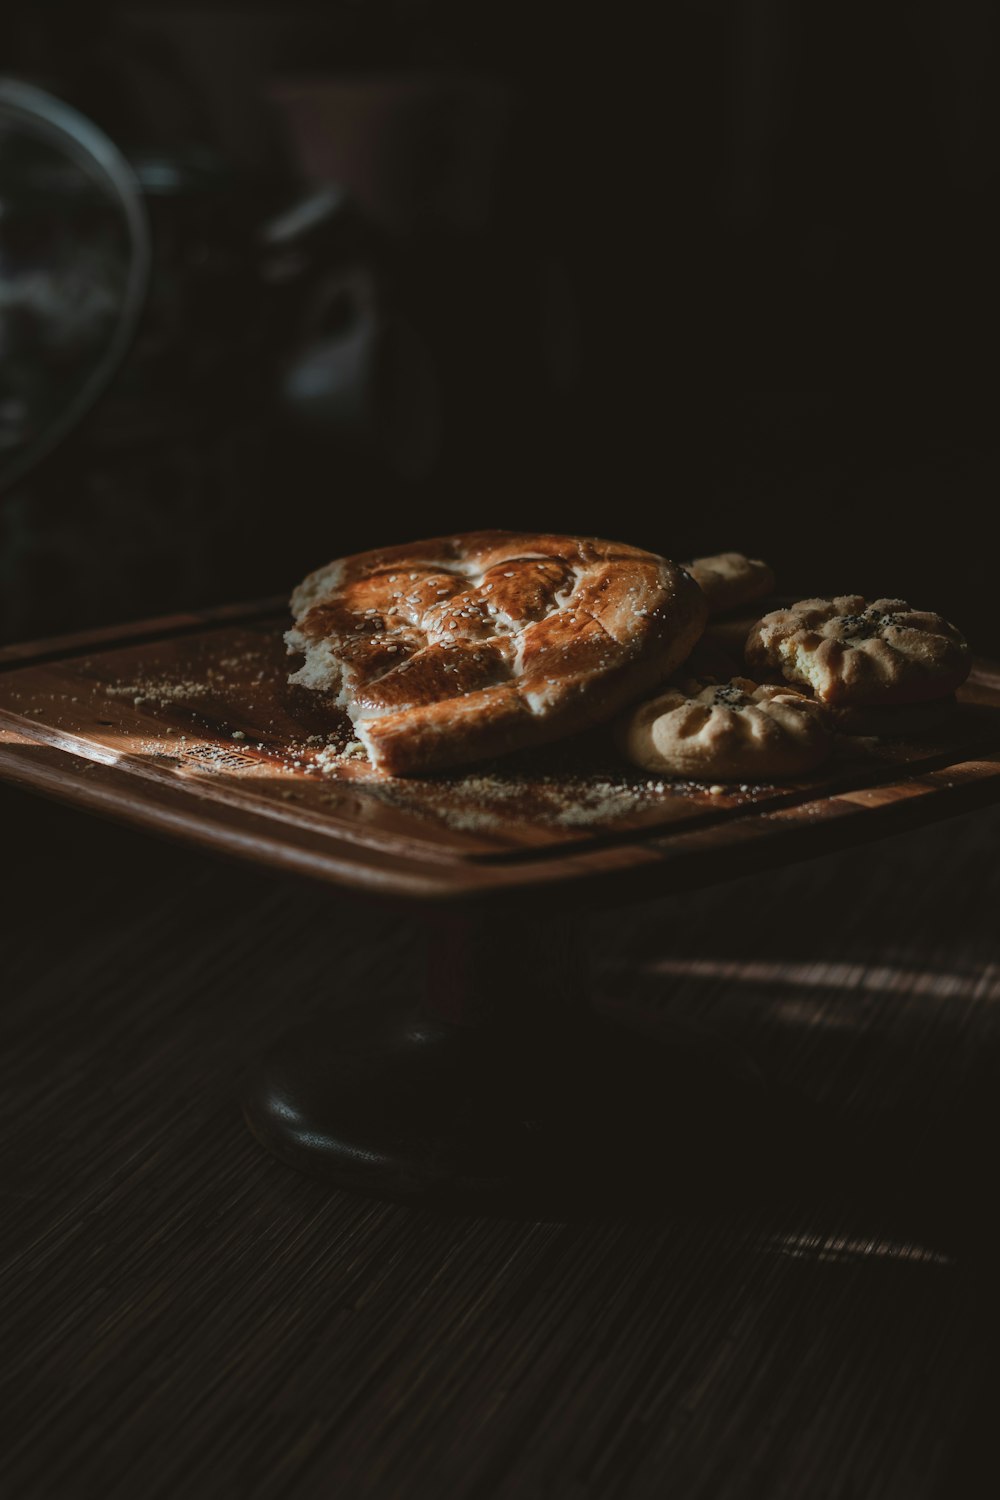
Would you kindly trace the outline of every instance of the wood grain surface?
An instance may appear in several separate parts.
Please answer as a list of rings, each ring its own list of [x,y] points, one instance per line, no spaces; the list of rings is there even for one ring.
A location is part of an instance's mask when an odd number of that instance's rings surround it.
[[[945,729],[910,740],[840,739],[834,759],[815,776],[787,782],[711,788],[705,783],[669,781],[625,766],[605,731],[459,773],[409,780],[381,776],[350,749],[351,725],[316,695],[289,685],[282,636],[286,616],[268,603],[194,616],[0,653],[0,724],[14,734],[0,748],[0,776],[133,822],[372,894],[463,901],[522,895],[564,897],[567,886],[598,901],[662,893],[889,832],[1000,798],[1000,669],[981,662],[963,693],[957,716]]]
[[[591,921],[589,930],[606,1000],[651,1036],[760,1072],[789,1096],[787,1149],[764,1161],[753,1194],[728,1181],[703,1117],[664,1143],[662,1181],[643,1214],[526,1221],[431,1215],[339,1194],[277,1165],[245,1133],[236,1103],[243,1071],[286,1027],[332,1004],[389,1002],[413,985],[423,928],[381,905],[353,903],[329,887],[227,862],[0,788],[8,881],[1,909],[0,1094],[0,1490],[12,1500],[424,1500],[605,1500],[956,1500],[993,1491],[979,1464],[992,1455],[997,1324],[994,1212],[1000,1044],[1000,812],[978,812],[866,847]]]

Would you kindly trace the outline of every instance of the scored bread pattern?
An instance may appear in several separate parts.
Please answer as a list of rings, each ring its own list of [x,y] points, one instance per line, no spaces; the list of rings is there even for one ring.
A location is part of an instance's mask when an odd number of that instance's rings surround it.
[[[685,571],[662,557],[636,548],[592,538],[485,531],[383,549],[337,561],[307,578],[291,597],[295,626],[285,637],[290,650],[306,657],[292,682],[333,696],[348,712],[375,766],[395,774],[418,773],[538,743],[607,719],[633,697],[658,685],[684,660],[703,629],[707,609],[701,591]]]

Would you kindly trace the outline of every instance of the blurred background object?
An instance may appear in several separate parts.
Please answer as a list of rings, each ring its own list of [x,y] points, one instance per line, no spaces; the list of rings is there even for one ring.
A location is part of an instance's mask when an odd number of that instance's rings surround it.
[[[687,0],[669,12],[666,42],[637,19],[558,5],[461,6],[436,0],[249,1],[226,5],[105,3],[75,9],[37,7],[7,22],[0,71],[77,110],[127,161],[153,245],[141,315],[111,381],[70,432],[0,497],[0,631],[6,639],[286,589],[304,571],[338,552],[453,529],[490,525],[608,532],[678,557],[732,546],[768,557],[785,589],[900,594],[950,614],[983,650],[1000,650],[992,603],[1000,461],[996,400],[1000,18],[986,0],[930,0],[897,16],[852,4],[818,12],[783,0]],[[107,227],[80,213],[60,219],[60,242],[36,270],[65,311],[59,337],[97,322],[122,293],[108,282]],[[0,341],[15,338],[12,289],[30,262],[18,200],[23,173],[5,138],[0,170]],[[30,379],[56,379],[55,362],[40,339]]]
[[[44,459],[99,400],[128,349],[147,290],[149,271],[149,238],[138,184],[112,143],[81,116],[42,91],[17,82],[0,80],[0,152],[3,232],[0,244],[0,485],[7,489]]]

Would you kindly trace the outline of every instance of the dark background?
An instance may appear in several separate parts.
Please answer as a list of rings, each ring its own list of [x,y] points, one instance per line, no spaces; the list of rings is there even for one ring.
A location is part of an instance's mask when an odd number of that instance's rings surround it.
[[[951,615],[983,650],[1000,650],[993,603],[1000,447],[996,413],[1000,17],[989,0],[944,0],[905,7],[796,5],[790,0],[707,0],[643,9],[375,0],[309,5],[283,4],[24,6],[0,34],[0,70],[51,90],[99,123],[130,159],[144,187],[156,250],[152,287],[136,342],[112,389],[61,451],[0,501],[0,629],[7,639],[287,589],[303,572],[341,552],[445,530],[494,525],[605,533],[681,557],[735,546],[770,559],[783,589],[901,595]],[[311,229],[289,232],[288,209],[320,190]]]
[[[900,593],[949,613],[981,648],[1000,654],[996,596],[998,31],[992,0],[884,6],[723,0],[630,7],[397,3],[50,6],[13,2],[0,12],[0,68],[71,101],[117,141],[142,181],[156,244],[152,288],[130,357],[92,416],[45,466],[0,499],[0,640],[285,590],[308,569],[342,551],[447,528],[492,525],[593,529],[683,556],[735,545],[772,559],[782,588]],[[4,1212],[0,1217],[7,1323],[0,1415],[10,1493],[86,1497],[372,1494],[372,1484],[411,1494],[539,1494],[854,1495],[865,1500],[945,1500],[977,1494],[977,1459],[996,1460],[997,1238],[990,1231],[1000,1029],[997,822],[979,812],[910,834],[586,924],[602,989],[721,1065],[762,1067],[792,1111],[789,1145],[734,1187],[731,1157],[713,1166],[711,1108],[668,1144],[649,1222],[519,1224],[437,1216],[340,1194],[267,1158],[243,1127],[236,1098],[246,1071],[290,1025],[342,1003],[391,1001],[420,967],[420,926],[246,866],[228,866],[4,788],[0,816],[14,877],[0,911]],[[322,187],[310,232],[290,233],[285,211]],[[830,1127],[830,1152],[814,1151],[813,1121]]]

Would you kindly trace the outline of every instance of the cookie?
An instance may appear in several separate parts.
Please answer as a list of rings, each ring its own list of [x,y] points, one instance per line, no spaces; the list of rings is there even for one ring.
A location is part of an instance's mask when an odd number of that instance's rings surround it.
[[[721,684],[686,678],[631,711],[619,725],[619,744],[629,759],[642,768],[665,775],[711,781],[771,779],[811,771],[825,760],[833,743],[819,703],[785,686],[760,685],[739,676]]]
[[[710,615],[722,614],[773,592],[775,580],[772,570],[764,561],[749,558],[738,552],[726,552],[696,559],[684,565],[706,596]]]
[[[751,631],[744,650],[748,666],[757,674],[779,673],[788,682],[808,687],[821,703],[856,707],[919,703],[950,695],[966,680],[972,665],[968,645],[956,628],[936,613],[914,610],[901,599],[878,599],[869,604],[862,596],[851,595],[825,599],[808,599],[764,616]]]

